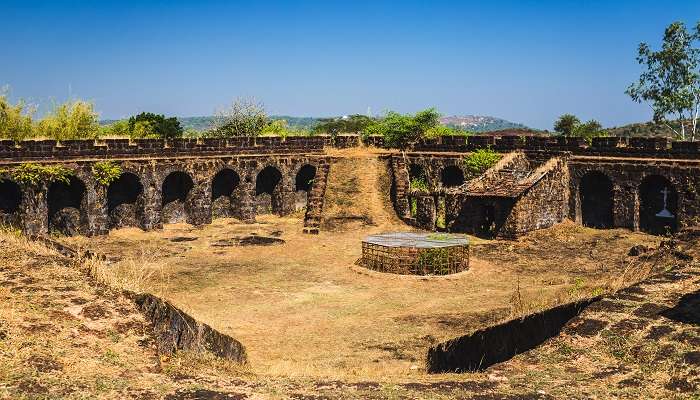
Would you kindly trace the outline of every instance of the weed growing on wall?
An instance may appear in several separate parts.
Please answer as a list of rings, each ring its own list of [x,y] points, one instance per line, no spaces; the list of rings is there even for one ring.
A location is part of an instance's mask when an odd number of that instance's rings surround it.
[[[100,185],[107,186],[115,180],[119,178],[123,171],[121,167],[115,163],[110,161],[102,161],[94,164],[92,168],[92,172],[95,179]]]
[[[416,177],[418,178],[413,178],[410,182],[410,188],[411,190],[415,190],[423,192],[428,192],[428,187],[427,183],[424,178],[420,177]]]
[[[468,171],[474,175],[480,175],[494,165],[501,159],[502,155],[489,148],[477,150],[465,157],[464,161]]]
[[[33,163],[25,163],[8,170],[0,170],[0,174],[4,174],[9,175],[10,179],[17,183],[29,186],[35,186],[42,182],[60,182],[69,183],[70,176],[74,175],[74,172],[69,169],[62,166],[46,166]]]

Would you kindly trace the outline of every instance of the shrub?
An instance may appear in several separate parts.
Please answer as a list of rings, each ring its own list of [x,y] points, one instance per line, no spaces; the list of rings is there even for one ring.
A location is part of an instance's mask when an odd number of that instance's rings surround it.
[[[102,162],[97,162],[93,165],[92,170],[93,175],[98,183],[103,186],[108,186],[112,182],[120,177],[123,171],[121,167],[117,164],[111,161],[100,161]]]
[[[99,115],[94,111],[92,103],[78,100],[77,101],[67,102],[54,106],[52,111],[37,124],[37,135],[58,140],[87,139],[94,139],[100,134]]]
[[[460,129],[453,127],[441,125],[438,125],[427,130],[424,136],[427,138],[435,138],[443,136],[468,136],[472,134],[472,132]]]
[[[24,163],[9,170],[0,170],[0,173],[6,173],[10,176],[12,180],[20,184],[31,186],[35,186],[42,182],[50,183],[53,182],[60,182],[69,183],[69,177],[75,174],[70,170],[62,166],[46,166],[33,163]]]
[[[479,149],[471,153],[465,157],[464,161],[469,172],[470,172],[474,175],[480,175],[499,161],[502,156],[498,153],[489,148],[485,149]]]
[[[128,131],[131,138],[158,138],[169,139],[182,137],[184,131],[176,117],[167,118],[163,115],[143,112],[128,119]]]
[[[109,125],[104,126],[100,127],[100,137],[126,137],[130,136],[129,124],[129,120],[121,120],[113,122]]]
[[[339,134],[355,133],[364,132],[366,128],[377,121],[376,118],[357,114],[355,115],[345,116],[337,118],[327,118],[321,119],[319,123],[313,129],[313,133],[324,134],[329,134],[333,136]]]
[[[387,113],[385,117],[370,124],[366,127],[363,136],[372,135],[383,135],[385,146],[404,149],[414,144],[425,135],[427,131],[438,126],[440,115],[433,107],[419,112],[414,115],[404,115],[391,111]]]
[[[428,187],[427,183],[424,178],[420,177],[417,177],[410,180],[410,187],[412,190],[416,190],[426,192],[428,192]]]
[[[29,106],[24,102],[20,101],[14,105],[10,104],[4,91],[0,91],[0,138],[7,138],[16,141],[20,141],[32,136],[34,128],[32,117],[35,112],[35,107]]]
[[[210,136],[220,138],[240,136],[259,136],[268,124],[269,119],[262,104],[252,99],[239,98],[227,109],[217,112],[214,128],[209,134]]]

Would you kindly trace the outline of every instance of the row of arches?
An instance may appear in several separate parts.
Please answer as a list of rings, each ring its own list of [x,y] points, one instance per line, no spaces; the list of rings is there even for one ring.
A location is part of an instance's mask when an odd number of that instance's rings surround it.
[[[87,218],[87,190],[85,184],[78,177],[72,176],[65,182],[54,182],[49,185],[46,199],[48,211],[48,227],[50,231],[57,231],[68,235],[77,234]],[[143,219],[146,202],[143,183],[135,173],[125,172],[108,186],[106,193],[106,204],[109,228],[116,228],[126,226],[140,226]],[[167,175],[161,183],[161,216],[164,223],[183,222],[196,204],[195,183],[190,175],[181,171],[174,171]],[[212,216],[217,217],[239,216],[237,212],[241,205],[241,179],[237,172],[229,168],[224,168],[213,176],[211,183]],[[267,166],[258,173],[255,179],[254,203],[257,213],[280,213],[283,207],[282,188],[282,173],[276,167]],[[17,223],[22,202],[22,190],[18,184],[9,180],[0,180],[0,223],[13,225]],[[308,164],[301,167],[296,175],[294,190],[302,193],[305,201],[312,187],[317,168],[313,166]]]
[[[440,176],[440,181],[443,187],[448,188],[460,186],[464,183],[465,179],[463,170],[457,166],[453,165],[448,165],[441,169]],[[429,178],[425,167],[414,163],[409,165],[408,169],[409,177],[409,182],[421,181],[427,185]]]
[[[639,202],[639,230],[654,234],[664,234],[677,231],[678,227],[678,194],[673,184],[665,177],[658,175],[652,175],[644,177],[637,189]],[[608,176],[599,171],[593,171],[582,176],[579,185],[579,195],[582,225],[602,229],[615,227],[614,212],[616,201],[613,182]]]

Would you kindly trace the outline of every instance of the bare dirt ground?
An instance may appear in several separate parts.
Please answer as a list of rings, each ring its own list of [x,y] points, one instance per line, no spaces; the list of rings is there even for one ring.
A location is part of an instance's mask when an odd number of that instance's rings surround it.
[[[302,235],[302,214],[287,217],[259,216],[256,224],[245,224],[233,219],[219,219],[202,228],[181,224],[167,225],[163,231],[143,232],[137,229],[123,229],[99,238],[65,238],[65,243],[103,253],[112,261],[110,268],[118,285],[158,293],[202,321],[241,341],[246,346],[252,371],[260,375],[384,381],[410,380],[423,375],[427,348],[434,343],[510,318],[579,298],[597,295],[639,278],[636,259],[627,255],[632,245],[657,246],[659,238],[621,230],[596,231],[567,223],[526,236],[518,241],[485,241],[472,237],[471,270],[452,277],[425,279],[364,272],[353,264],[361,256],[361,240],[369,234],[410,229],[395,216],[389,197],[390,180],[386,164],[372,153],[344,151],[334,163],[329,176],[320,235]],[[239,243],[243,237],[282,238],[282,244],[244,246]]]
[[[141,281],[199,319],[243,342],[247,349],[253,372],[265,375],[384,380],[409,379],[424,374],[424,357],[429,345],[494,323],[500,320],[580,297],[589,297],[609,290],[635,259],[626,254],[636,244],[655,246],[660,239],[620,230],[597,231],[566,224],[533,234],[515,242],[473,240],[471,270],[453,277],[424,279],[373,273],[361,273],[353,265],[360,255],[360,242],[365,235],[382,231],[385,227],[367,227],[340,232],[323,232],[319,235],[301,235],[301,221],[298,217],[283,218],[268,216],[260,218],[258,224],[243,224],[231,219],[216,220],[212,225],[196,228],[185,225],[169,225],[161,232],[144,232],[134,229],[119,230],[103,238],[80,238],[66,239],[70,244],[91,248],[107,255],[116,271]],[[286,243],[267,246],[241,246],[230,240],[246,236],[279,237]]]

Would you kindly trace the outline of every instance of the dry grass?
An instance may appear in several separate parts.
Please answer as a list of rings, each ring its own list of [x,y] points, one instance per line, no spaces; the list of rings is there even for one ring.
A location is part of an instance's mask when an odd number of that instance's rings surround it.
[[[473,240],[471,269],[453,279],[397,279],[391,275],[359,274],[351,267],[360,254],[360,241],[365,235],[387,230],[387,224],[303,236],[300,219],[265,216],[256,224],[242,224],[232,219],[221,219],[208,226],[197,228],[182,224],[168,226],[161,232],[141,232],[129,229],[112,232],[109,237],[93,239],[72,238],[66,241],[99,249],[115,260],[110,267],[115,279],[123,282],[146,275],[136,262],[141,254],[150,254],[161,262],[163,271],[149,276],[141,287],[161,285],[167,298],[210,325],[241,340],[247,346],[253,373],[268,376],[307,377],[353,380],[369,379],[380,381],[409,380],[424,377],[423,364],[428,345],[513,317],[548,308],[554,305],[612,290],[612,283],[622,273],[642,268],[626,255],[630,247],[639,243],[654,245],[659,239],[620,230],[598,231],[565,224],[513,242]],[[249,234],[267,235],[279,230],[286,244],[267,247],[218,247],[221,240]],[[605,243],[606,252],[595,253],[560,265],[558,257],[567,257],[563,249],[583,249],[592,242]],[[549,247],[557,247],[562,254],[555,256],[549,253]],[[178,237],[196,238],[186,242],[171,242]]]
[[[167,294],[167,289],[170,285],[170,272],[164,261],[152,255],[140,252],[125,259],[115,262],[94,257],[79,260],[79,264],[88,274],[99,282],[111,288],[131,291],[137,293],[151,293],[162,297]]]

